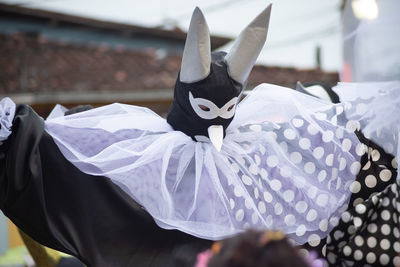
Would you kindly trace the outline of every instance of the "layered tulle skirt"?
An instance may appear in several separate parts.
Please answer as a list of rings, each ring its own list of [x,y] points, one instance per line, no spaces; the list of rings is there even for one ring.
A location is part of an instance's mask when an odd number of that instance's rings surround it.
[[[67,116],[54,116],[46,121],[46,130],[53,138],[65,157],[84,173],[108,177],[150,213],[160,227],[179,230],[201,238],[210,239],[220,239],[250,228],[283,230],[298,244],[325,237],[338,222],[340,215],[346,208],[351,193],[349,188],[360,168],[359,160],[364,148],[354,132],[360,127],[359,123],[347,120],[344,104],[331,104],[286,88],[264,83],[255,89],[238,105],[235,117],[228,129],[220,153],[210,143],[194,141],[183,133],[172,129],[166,120],[146,108],[120,104],[114,104]]]

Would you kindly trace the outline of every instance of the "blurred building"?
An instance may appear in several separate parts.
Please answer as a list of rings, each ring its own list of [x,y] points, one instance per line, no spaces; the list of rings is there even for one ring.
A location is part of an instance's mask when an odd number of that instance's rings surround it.
[[[103,21],[11,5],[0,4],[0,97],[9,96],[16,102],[31,104],[41,115],[46,116],[57,102],[69,106],[83,104],[102,105],[114,102],[120,102],[147,106],[162,114],[166,112],[172,100],[174,84],[179,70],[186,34],[178,29],[168,30],[157,28],[149,28]],[[290,68],[255,66],[249,79],[248,87],[251,88],[263,82],[273,83],[294,88],[297,81],[307,82],[318,81],[333,85],[338,81],[338,73],[325,73],[320,70],[299,70]],[[232,39],[218,36],[211,36],[211,49],[216,49]]]

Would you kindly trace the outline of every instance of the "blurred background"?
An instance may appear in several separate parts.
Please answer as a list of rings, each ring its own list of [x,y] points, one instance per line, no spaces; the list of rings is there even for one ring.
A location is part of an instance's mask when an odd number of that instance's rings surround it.
[[[146,106],[164,116],[172,100],[174,84],[178,73],[187,30],[194,7],[199,6],[205,15],[210,29],[212,49],[228,51],[233,41],[247,24],[271,2],[263,0],[172,0],[168,1],[158,0],[139,1],[135,0],[0,0],[0,97],[9,96],[16,102],[30,104],[41,116],[46,117],[56,103],[69,107],[86,104],[97,106],[117,102]],[[318,82],[332,87],[339,81],[376,81],[400,79],[400,0],[305,0],[301,1],[285,0],[274,0],[267,42],[249,78],[248,90],[264,82],[295,88],[297,80],[303,83]],[[29,257],[16,228],[0,214],[0,266],[34,266],[35,262]]]

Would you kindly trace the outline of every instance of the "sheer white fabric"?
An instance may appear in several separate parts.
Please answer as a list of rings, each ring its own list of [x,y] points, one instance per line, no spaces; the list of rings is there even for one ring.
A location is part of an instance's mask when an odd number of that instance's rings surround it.
[[[46,120],[46,130],[54,139],[64,156],[83,172],[94,175],[107,176],[149,212],[161,228],[177,229],[198,237],[215,240],[227,237],[249,228],[284,230],[298,244],[322,238],[335,226],[341,213],[346,207],[350,194],[349,187],[360,169],[359,156],[356,149],[360,144],[352,128],[346,127],[343,104],[334,105],[283,87],[263,83],[255,89],[237,106],[235,118],[227,130],[221,152],[217,152],[211,143],[196,142],[181,132],[174,131],[166,121],[148,109],[120,104],[115,104],[67,116]]]
[[[400,120],[400,81],[391,81],[387,82],[363,83],[339,83],[334,89],[346,106],[346,115],[350,120],[359,121],[363,134],[368,138],[380,145],[386,152],[395,156],[397,161],[400,150],[399,142]],[[397,162],[394,164],[397,166]]]
[[[0,144],[1,146],[2,142],[6,140],[11,133],[12,122],[14,118],[15,114],[15,110],[16,108],[15,104],[10,98],[6,97],[0,101]]]

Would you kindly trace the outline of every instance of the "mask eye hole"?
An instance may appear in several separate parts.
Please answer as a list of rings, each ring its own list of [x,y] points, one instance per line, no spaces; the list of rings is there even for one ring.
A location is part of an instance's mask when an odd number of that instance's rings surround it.
[[[231,105],[227,110],[228,111],[230,111],[234,108],[235,104]]]
[[[211,111],[209,110],[211,109],[206,106],[202,105],[198,105],[200,109],[202,109],[204,111]]]

